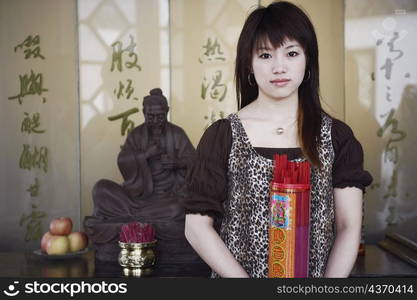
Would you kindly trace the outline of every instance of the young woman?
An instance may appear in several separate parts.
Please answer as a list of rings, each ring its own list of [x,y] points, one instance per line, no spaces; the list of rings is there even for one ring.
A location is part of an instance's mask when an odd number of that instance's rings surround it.
[[[359,246],[362,212],[362,195],[365,188],[372,180],[370,174],[363,170],[363,149],[347,125],[325,113],[321,107],[319,95],[319,73],[317,40],[313,26],[304,12],[296,6],[287,2],[277,2],[265,7],[258,8],[249,15],[244,25],[238,42],[235,73],[237,95],[240,110],[226,119],[219,120],[206,130],[197,148],[198,158],[188,172],[187,179],[191,194],[184,202],[186,213],[185,234],[191,245],[213,270],[213,276],[228,277],[268,277],[268,265],[269,186],[273,173],[273,153],[287,154],[290,160],[308,160],[312,166],[310,255],[309,270],[311,277],[347,277],[354,264]],[[221,222],[220,235],[215,227],[216,222]]]

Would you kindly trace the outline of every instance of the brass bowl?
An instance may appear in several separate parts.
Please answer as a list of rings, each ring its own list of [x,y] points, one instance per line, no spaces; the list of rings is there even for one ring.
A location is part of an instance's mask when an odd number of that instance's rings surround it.
[[[156,244],[156,240],[151,242],[145,243],[124,243],[119,241],[119,245],[121,249],[118,259],[119,264],[123,267],[123,273],[127,276],[140,276],[147,275],[152,272],[152,268],[155,263],[156,257],[154,249]]]

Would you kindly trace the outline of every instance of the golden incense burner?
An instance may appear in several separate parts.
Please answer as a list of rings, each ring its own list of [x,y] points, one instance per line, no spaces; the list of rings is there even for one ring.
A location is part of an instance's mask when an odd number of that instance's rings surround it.
[[[156,240],[150,242],[137,243],[131,242],[125,243],[119,241],[119,245],[121,249],[118,259],[119,264],[122,266],[124,275],[127,276],[133,276],[138,277],[150,274],[155,263],[156,257],[154,249],[156,244]]]

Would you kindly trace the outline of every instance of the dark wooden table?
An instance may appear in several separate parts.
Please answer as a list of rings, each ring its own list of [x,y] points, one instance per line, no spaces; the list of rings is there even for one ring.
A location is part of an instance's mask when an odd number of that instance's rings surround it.
[[[93,277],[104,277],[111,278],[124,276],[121,268],[117,262],[107,262],[99,261],[95,259],[94,251],[89,251],[80,257],[63,260],[52,260],[43,258],[31,252],[16,252],[0,253],[0,277],[39,277],[43,278],[52,277],[70,278]],[[379,247],[374,245],[366,245],[366,256],[359,256],[351,275],[353,277],[417,277],[417,268],[406,263]],[[210,271],[206,265],[202,264],[174,264],[159,264],[157,263],[150,277],[209,277]]]
[[[48,277],[61,278],[102,277],[124,277],[122,269],[117,262],[111,262],[96,260],[94,251],[91,250],[78,257],[61,260],[42,257],[31,252],[14,252],[0,253],[0,277],[35,277],[50,278]],[[210,270],[206,264],[157,264],[154,267],[152,273],[147,277],[208,277],[210,274]]]

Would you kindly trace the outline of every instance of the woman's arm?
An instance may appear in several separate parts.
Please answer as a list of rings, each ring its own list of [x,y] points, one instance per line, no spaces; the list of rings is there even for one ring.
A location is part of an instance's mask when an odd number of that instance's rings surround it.
[[[185,224],[185,236],[194,249],[200,256],[218,275],[222,277],[245,278],[249,277],[246,272],[233,256],[213,227],[213,219],[208,216],[197,214],[187,214]]]
[[[334,188],[334,192],[336,220],[336,238],[328,260],[325,275],[325,277],[348,277],[353,267],[357,257],[360,240],[362,217],[362,192],[359,188],[351,187],[344,188]]]

